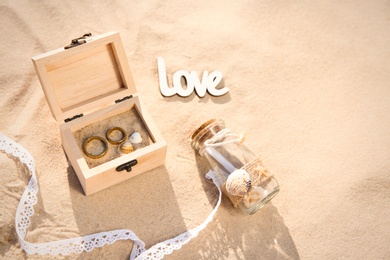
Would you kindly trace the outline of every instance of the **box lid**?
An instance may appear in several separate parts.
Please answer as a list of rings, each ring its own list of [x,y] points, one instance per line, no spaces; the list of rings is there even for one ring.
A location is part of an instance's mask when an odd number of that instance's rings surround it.
[[[36,70],[47,100],[52,113],[55,119],[60,122],[76,115],[88,113],[114,103],[114,101],[135,94],[136,90],[124,49],[119,33],[114,32],[104,34],[88,38],[85,43],[68,49],[62,48],[39,55],[32,58]]]

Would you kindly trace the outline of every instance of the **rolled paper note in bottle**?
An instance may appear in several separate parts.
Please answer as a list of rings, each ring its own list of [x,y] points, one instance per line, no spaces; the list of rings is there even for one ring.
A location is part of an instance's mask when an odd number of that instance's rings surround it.
[[[245,213],[252,214],[261,208],[275,196],[279,191],[279,185],[275,178],[270,174],[264,166],[260,158],[250,151],[243,143],[243,136],[232,132],[225,127],[225,123],[221,120],[211,119],[203,124],[193,132],[191,137],[192,141],[191,145],[200,155],[206,159],[217,178],[223,192],[230,200],[234,207],[240,207]]]

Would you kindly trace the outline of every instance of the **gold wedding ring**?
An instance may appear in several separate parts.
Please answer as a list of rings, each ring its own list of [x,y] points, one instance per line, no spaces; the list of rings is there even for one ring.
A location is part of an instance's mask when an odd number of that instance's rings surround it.
[[[119,127],[114,127],[110,129],[106,132],[106,138],[111,144],[118,145],[123,143],[127,138],[127,134],[123,128]],[[122,134],[122,138],[119,140],[112,140],[110,136],[113,131],[120,131]]]
[[[108,145],[107,141],[103,138],[98,136],[92,136],[90,137],[84,141],[83,146],[83,152],[89,157],[93,159],[97,159],[102,157],[107,153],[108,149]],[[99,154],[92,154],[87,151],[87,147],[88,143],[89,143],[94,140],[98,140],[102,142],[104,147],[104,151]]]

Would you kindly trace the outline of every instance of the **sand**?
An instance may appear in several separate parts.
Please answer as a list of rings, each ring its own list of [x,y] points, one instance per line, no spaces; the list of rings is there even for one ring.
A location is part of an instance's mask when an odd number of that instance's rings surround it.
[[[200,1],[40,1],[1,1],[0,72],[1,132],[29,150],[35,160],[40,190],[34,216],[26,237],[27,241],[34,243],[45,242],[123,228],[133,230],[149,246],[177,235],[202,223],[217,202],[218,190],[203,176],[208,170],[208,164],[191,148],[189,137],[194,129],[210,118],[223,118],[227,127],[238,133],[247,132],[245,144],[261,158],[264,164],[280,183],[281,191],[270,203],[254,215],[248,216],[235,209],[225,196],[214,221],[196,238],[165,259],[390,259],[390,125],[390,5],[388,1]],[[61,144],[59,125],[53,118],[31,61],[31,57],[69,44],[71,39],[88,32],[95,35],[117,30],[121,35],[138,93],[169,146],[165,165],[87,197],[83,193],[73,169],[69,166]],[[14,227],[16,208],[29,179],[28,172],[6,156],[1,154],[1,170],[0,259],[42,259],[39,255],[27,256],[18,243]],[[173,73],[180,69],[202,73],[217,70],[222,72],[224,84],[230,89],[227,95],[216,97],[207,94],[201,99],[194,93],[187,97],[164,97],[160,94],[156,58],[160,56],[164,58],[170,85]],[[128,259],[132,246],[132,241],[122,241],[90,252],[62,257],[45,256],[43,259]]]
[[[85,152],[82,153],[87,164],[90,169],[96,167],[126,154],[121,151],[121,146],[124,142],[129,141],[129,137],[135,133],[139,133],[142,139],[141,143],[135,144],[131,144],[134,150],[140,149],[146,147],[152,143],[151,137],[140,116],[137,112],[135,108],[129,108],[129,110],[107,118],[99,120],[96,122],[76,130],[72,132],[74,139],[79,147],[80,151],[83,151],[83,146],[89,154],[96,155],[101,155],[106,149],[106,155],[100,158],[91,158],[86,155]],[[112,141],[120,141],[124,139],[121,144],[111,143],[107,140],[107,132]],[[105,144],[97,139],[93,138],[98,137],[105,139],[108,142]],[[89,138],[95,139],[90,142],[86,143]],[[123,130],[115,130],[116,126]],[[123,134],[121,131],[124,131],[125,137]]]

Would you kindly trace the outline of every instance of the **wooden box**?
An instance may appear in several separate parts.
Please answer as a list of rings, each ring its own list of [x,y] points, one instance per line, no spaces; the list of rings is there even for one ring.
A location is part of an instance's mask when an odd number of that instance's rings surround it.
[[[166,155],[166,143],[145,107],[136,91],[124,49],[119,34],[114,32],[101,35],[73,40],[74,45],[69,46],[45,53],[32,58],[37,73],[52,113],[59,125],[63,147],[70,163],[77,175],[85,194],[89,195],[156,167],[164,164]],[[96,159],[89,158],[83,151],[83,145],[85,140],[92,135],[104,138],[107,131],[113,127],[122,127],[129,135],[137,130],[142,136],[142,145],[131,153],[125,154],[121,153],[119,145],[107,144],[108,152],[102,158]]]

